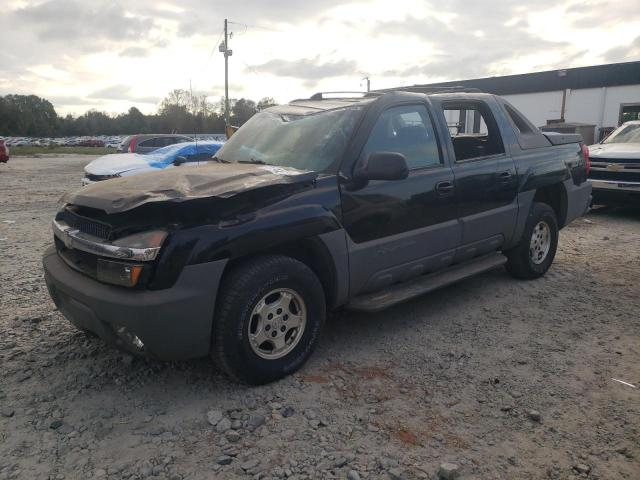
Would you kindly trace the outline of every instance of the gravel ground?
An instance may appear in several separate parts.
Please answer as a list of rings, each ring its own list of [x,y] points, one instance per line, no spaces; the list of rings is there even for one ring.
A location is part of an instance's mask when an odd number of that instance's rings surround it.
[[[342,313],[329,321],[318,349],[300,373],[265,387],[251,388],[230,383],[207,359],[181,363],[160,363],[130,357],[74,330],[49,301],[39,257],[51,239],[49,224],[63,191],[79,186],[82,167],[91,157],[70,157],[15,158],[0,167],[0,370],[0,479],[53,479],[118,478],[187,479],[283,478],[296,479],[430,479],[443,478],[480,479],[640,479],[640,389],[612,381],[612,377],[640,386],[640,211],[601,208],[562,231],[556,262],[543,280],[518,282],[499,269],[378,314]]]

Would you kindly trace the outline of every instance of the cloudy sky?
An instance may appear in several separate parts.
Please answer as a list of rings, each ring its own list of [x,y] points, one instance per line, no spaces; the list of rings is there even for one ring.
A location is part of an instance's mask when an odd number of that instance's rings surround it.
[[[134,105],[147,114],[156,110],[158,102],[172,89],[181,88],[206,93],[215,102],[224,92],[224,58],[217,50],[225,16],[231,20],[230,96],[256,99],[269,95],[282,102],[321,90],[360,90],[362,77],[370,76],[373,88],[518,73],[640,59],[640,9],[637,0],[495,0],[371,1],[299,0],[1,0],[0,27],[0,95],[9,93],[34,94],[50,99],[58,112],[80,114],[91,108],[118,113]]]

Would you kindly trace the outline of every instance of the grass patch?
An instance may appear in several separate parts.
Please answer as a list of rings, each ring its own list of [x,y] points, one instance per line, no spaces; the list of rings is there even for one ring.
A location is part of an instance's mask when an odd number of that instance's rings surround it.
[[[42,147],[35,146],[31,147],[10,147],[10,156],[32,156],[42,154],[75,154],[98,155],[103,155],[116,152],[116,148],[104,147],[83,147],[79,146],[73,147],[60,146]]]

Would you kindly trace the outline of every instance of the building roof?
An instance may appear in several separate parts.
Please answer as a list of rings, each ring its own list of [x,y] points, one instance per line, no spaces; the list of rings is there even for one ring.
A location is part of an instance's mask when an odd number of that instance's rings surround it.
[[[435,83],[415,86],[436,87],[451,87],[455,86],[477,88],[484,92],[500,95],[506,95],[553,91],[568,89],[577,89],[594,88],[640,84],[640,61],[581,67],[523,74]]]

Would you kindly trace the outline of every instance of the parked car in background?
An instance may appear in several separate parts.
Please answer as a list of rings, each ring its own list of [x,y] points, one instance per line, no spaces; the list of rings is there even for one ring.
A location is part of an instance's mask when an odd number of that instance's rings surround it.
[[[627,204],[631,203],[640,204],[640,120],[625,122],[600,143],[589,147],[590,151],[591,165],[589,177],[593,187],[594,204]]]
[[[93,138],[89,139],[83,140],[78,143],[78,146],[95,147],[103,147],[105,146],[105,142],[100,139]]]
[[[4,163],[8,162],[9,158],[9,148],[7,147],[5,143],[5,139],[1,138],[0,139],[0,163]]]
[[[160,148],[179,143],[190,142],[194,140],[193,138],[184,135],[164,134],[142,134],[138,135],[132,135],[124,139],[117,150],[123,153],[138,153],[142,154],[151,152]]]
[[[124,178],[92,185],[67,195],[52,224],[55,244],[44,253],[45,280],[55,304],[73,324],[133,353],[171,360],[211,355],[231,377],[253,384],[266,383],[294,372],[307,360],[319,338],[327,312],[341,307],[368,312],[381,310],[503,264],[516,278],[531,279],[543,276],[554,261],[560,230],[589,209],[591,186],[587,180],[587,154],[580,135],[544,135],[509,103],[494,95],[475,93],[426,94],[396,91],[359,98],[325,99],[322,94],[258,112],[231,137],[216,155],[217,163],[194,169],[175,168],[144,175],[134,182]],[[446,118],[460,119],[452,132]]]
[[[99,181],[120,177],[129,176],[171,167],[184,166],[195,166],[202,162],[207,162],[213,157],[223,144],[222,142],[187,142],[164,147],[147,154],[133,153],[127,153],[111,154],[100,157],[87,164],[84,169],[85,175],[81,182],[83,186]]]

